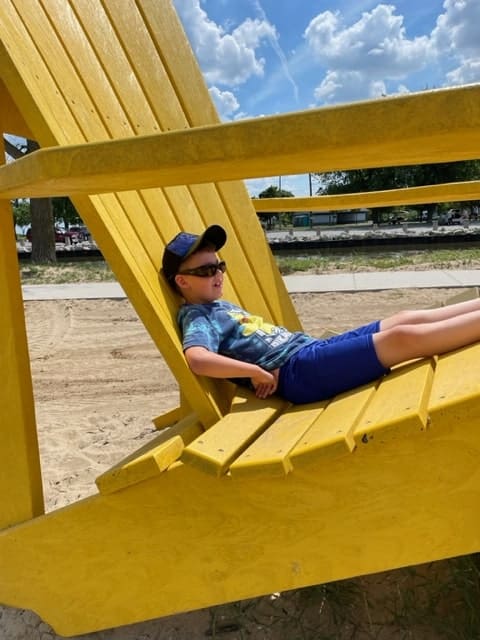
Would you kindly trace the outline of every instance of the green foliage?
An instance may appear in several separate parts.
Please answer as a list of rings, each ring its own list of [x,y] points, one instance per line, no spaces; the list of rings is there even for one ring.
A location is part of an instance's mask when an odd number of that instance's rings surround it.
[[[71,262],[63,261],[48,265],[30,263],[30,262],[20,264],[20,275],[23,284],[63,284],[81,282],[110,282],[115,281],[115,277],[106,262],[102,260],[98,260]]]
[[[62,222],[67,229],[71,225],[78,225],[83,224],[81,219],[76,209],[68,197],[57,197],[52,199],[52,204],[54,216],[56,222]]]
[[[275,213],[269,213],[257,214],[261,222],[265,224],[268,229],[273,228],[274,222],[280,220],[281,225],[291,224],[291,214],[286,212],[277,212]],[[259,194],[258,198],[277,198],[294,197],[293,193],[289,191],[281,189],[273,185],[271,185]]]
[[[330,195],[348,193],[358,193],[382,190],[389,190],[410,187],[475,180],[480,179],[480,160],[407,166],[374,168],[316,174],[322,186],[317,193],[324,195]],[[422,205],[422,209],[427,209],[430,218],[433,211],[436,207],[436,203]],[[441,209],[448,209],[454,203],[446,203],[440,206]],[[373,215],[374,221],[379,222],[375,218],[379,213],[374,211]],[[463,204],[475,204],[476,202]]]
[[[258,196],[260,198],[268,198],[289,197],[294,197],[293,193],[289,191],[281,189],[271,184],[268,188],[261,192]]]
[[[19,227],[24,227],[30,224],[31,222],[30,202],[27,200],[17,199],[12,202],[14,221],[15,224],[21,226]]]
[[[79,225],[83,224],[82,220],[69,198],[65,197],[51,198],[55,223],[61,222],[67,228],[72,225]],[[30,199],[19,199],[12,202],[13,212],[15,224],[24,227],[30,225],[32,221]]]
[[[303,272],[307,271],[321,273],[332,271],[354,272],[368,270],[390,270],[402,268],[453,269],[480,268],[480,248],[456,249],[446,248],[416,251],[396,251],[377,253],[346,252],[342,253],[324,253],[308,256],[274,256],[282,274],[286,275],[295,272]],[[55,265],[33,265],[29,262],[21,264],[21,276],[24,283],[31,284],[108,281],[114,281],[115,277],[104,260],[95,260],[72,262],[63,260]]]
[[[456,249],[430,249],[414,251],[400,251],[396,250],[379,252],[365,252],[347,251],[340,253],[331,253],[325,252],[309,255],[300,256],[286,255],[276,256],[276,262],[283,276],[296,272],[308,271],[318,273],[333,271],[345,271],[352,272],[370,270],[380,271],[407,268],[414,268],[420,266],[425,269],[461,269],[478,268],[480,264],[480,249],[476,248]]]
[[[362,169],[340,172],[331,172],[318,174],[323,186],[319,191],[323,194],[331,194],[375,191],[436,184],[480,179],[480,160],[468,161],[422,165]]]

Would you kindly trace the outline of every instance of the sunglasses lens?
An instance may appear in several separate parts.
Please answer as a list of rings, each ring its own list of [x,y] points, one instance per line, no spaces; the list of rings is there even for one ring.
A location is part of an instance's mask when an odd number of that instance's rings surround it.
[[[216,264],[205,265],[198,268],[198,274],[202,277],[214,277],[219,269],[224,274],[226,269],[226,265],[223,261]]]
[[[217,269],[215,265],[203,265],[205,266],[199,268],[198,270],[198,274],[202,277],[213,277],[216,273]]]
[[[186,275],[192,275],[206,278],[215,276],[218,270],[225,274],[226,268],[226,263],[223,261],[220,262],[215,264],[210,264],[204,265],[182,272]]]

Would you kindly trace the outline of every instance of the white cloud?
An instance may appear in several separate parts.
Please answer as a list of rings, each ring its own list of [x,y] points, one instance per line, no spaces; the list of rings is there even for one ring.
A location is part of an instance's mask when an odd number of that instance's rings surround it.
[[[405,30],[403,17],[397,13],[394,5],[379,4],[369,12],[364,12],[359,20],[349,25],[344,23],[342,15],[338,12],[325,11],[312,19],[304,34],[307,45],[313,53],[317,64],[327,70],[313,93],[318,102],[339,102],[377,96],[390,92],[404,93],[409,90],[405,84],[410,76],[432,65],[440,78],[444,78],[445,85],[462,84],[480,81],[480,40],[477,27],[480,23],[480,2],[476,0],[445,0],[443,4],[444,13],[440,14],[432,33],[409,39]]]
[[[452,67],[455,63],[457,67],[446,72],[446,83],[450,85],[463,84],[480,81],[480,40],[478,34],[478,25],[480,21],[480,3],[476,0],[445,0],[444,5],[445,12],[438,17],[436,26],[432,33],[432,43],[439,55],[444,55],[446,59],[451,61]]]
[[[379,5],[369,13],[363,13],[361,19],[349,27],[343,28],[340,16],[327,11],[314,18],[306,29],[305,36],[317,59],[332,68],[362,71],[366,71],[380,78],[386,73],[391,77],[402,77],[406,73],[422,67],[426,63],[429,49],[426,36],[407,40],[403,23],[403,17],[394,15],[395,8],[390,5]]]
[[[475,83],[480,82],[480,59],[478,58],[474,60],[464,60],[460,66],[453,70],[447,73],[447,79],[448,85],[457,85]]]
[[[364,74],[358,71],[329,71],[318,87],[313,91],[317,102],[330,102],[334,95],[336,102],[343,102],[359,100],[367,98],[376,98],[387,94],[386,84],[380,80],[370,79],[366,78]]]
[[[328,102],[356,99],[364,97],[374,97],[386,93],[386,81],[405,79],[409,74],[422,69],[432,60],[432,52],[429,39],[425,35],[408,40],[403,23],[403,17],[395,14],[395,6],[380,4],[369,13],[364,12],[359,20],[350,26],[344,25],[340,14],[327,11],[320,14],[311,21],[306,30],[304,36],[318,63],[327,69],[325,76],[315,91],[316,99]]]
[[[411,23],[415,33],[428,21],[428,25],[416,36],[407,33],[406,22],[395,5],[411,7],[411,3],[379,3],[374,0],[359,0],[354,3],[343,2],[344,11],[323,11],[309,21],[312,9],[301,3],[301,11],[307,25],[301,43],[293,41],[292,32],[287,39],[289,50],[286,55],[280,45],[284,30],[297,27],[282,20],[282,14],[267,16],[263,8],[263,0],[249,0],[242,3],[232,3],[228,0],[215,0],[218,15],[225,16],[216,23],[203,9],[211,5],[203,0],[173,0],[222,118],[235,119],[258,112],[275,113],[305,105],[311,107],[320,104],[346,102],[437,86],[480,82],[480,38],[477,33],[480,22],[480,0],[437,0],[435,9],[416,0],[428,20],[416,17]],[[250,17],[238,17],[240,11],[250,10]],[[431,16],[434,11],[438,17],[435,25]]]
[[[476,0],[445,0],[444,5],[445,12],[438,17],[436,27],[432,33],[432,40],[437,50],[440,51],[452,52],[465,58],[478,57],[480,53],[480,47],[478,27],[480,20],[480,3]]]
[[[283,73],[293,89],[295,99],[298,103],[299,93],[298,87],[290,71],[285,54],[279,43],[279,39],[275,30],[268,35],[269,42],[279,61]],[[253,0],[253,3],[262,21],[268,22],[264,9],[258,0]]]
[[[223,119],[227,119],[239,109],[239,104],[237,99],[233,93],[229,91],[222,91],[215,86],[209,88],[209,93],[213,100],[221,118]]]
[[[265,59],[257,56],[256,50],[266,41],[278,38],[275,29],[268,21],[248,18],[227,34],[223,27],[210,20],[205,12],[200,6],[199,0],[175,0],[175,5],[184,25],[195,53],[198,58],[206,79],[208,83],[233,87],[243,83],[253,76],[262,76],[264,72]]]

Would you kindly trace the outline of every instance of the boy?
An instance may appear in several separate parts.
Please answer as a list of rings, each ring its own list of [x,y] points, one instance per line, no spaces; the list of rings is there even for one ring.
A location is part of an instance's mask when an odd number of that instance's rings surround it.
[[[169,283],[185,300],[178,313],[178,321],[182,331],[185,357],[192,371],[198,375],[245,380],[253,387],[257,396],[263,398],[275,393],[296,404],[319,401],[370,382],[388,373],[391,367],[405,361],[447,352],[480,340],[480,298],[436,309],[400,312],[392,316],[327,339],[317,339],[300,332],[293,333],[284,328],[272,325],[231,303],[221,300],[226,263],[218,260],[216,253],[226,243],[226,232],[219,225],[211,225],[201,236],[181,232],[166,246],[163,258],[163,274]]]

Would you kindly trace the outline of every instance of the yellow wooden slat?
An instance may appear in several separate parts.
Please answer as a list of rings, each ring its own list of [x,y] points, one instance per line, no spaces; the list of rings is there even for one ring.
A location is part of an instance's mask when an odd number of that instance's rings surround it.
[[[310,428],[303,436],[289,455],[290,462],[294,469],[314,461],[320,464],[324,457],[333,458],[352,452],[355,447],[353,432],[358,421],[375,394],[375,385],[372,384],[334,398],[320,414]]]
[[[11,97],[4,84],[0,78],[0,121],[2,122],[3,132],[8,133],[14,132],[18,135],[27,138],[31,138],[32,136],[31,132],[24,119],[20,113],[17,106]]]
[[[80,147],[43,150],[23,161],[0,169],[0,196],[22,195],[38,196],[119,191],[126,187],[142,188],[258,177],[265,175],[266,169],[275,174],[360,168],[477,159],[480,142],[480,86],[475,85],[385,99],[241,121],[125,140],[117,140]]]
[[[96,483],[100,493],[107,495],[143,481],[147,480],[164,471],[171,464],[179,458],[183,450],[183,444],[181,438],[177,436],[170,439],[166,442],[156,447],[148,453],[139,456],[134,460],[119,467],[110,470],[96,479]]]
[[[242,454],[230,465],[230,470],[233,477],[252,475],[282,476],[288,473],[293,469],[288,457],[289,453],[322,412],[327,403],[313,403],[309,405],[293,406],[278,417],[272,425]]]
[[[43,512],[43,496],[39,454],[36,429],[33,394],[24,315],[16,249],[12,212],[8,202],[0,201],[0,359],[2,365],[2,381],[0,391],[0,529],[13,525],[39,515]]]
[[[69,125],[69,119],[62,123],[56,123],[51,127],[57,137],[61,134],[57,131],[64,123],[65,141],[70,139],[74,130],[76,138],[85,141],[109,139],[108,122],[101,117],[96,108],[95,101],[98,97],[89,92],[85,82],[75,67],[73,60],[78,58],[84,62],[89,61],[89,66],[85,65],[86,70],[92,66],[93,58],[89,51],[87,35],[81,31],[68,3],[64,3],[63,14],[65,20],[62,31],[68,31],[72,26],[76,35],[72,36],[71,56],[60,36],[60,32],[53,29],[49,18],[54,15],[49,9],[47,0],[43,8],[36,0],[14,0],[24,25],[35,44],[39,57],[42,57],[46,69],[42,73],[42,79],[49,77],[56,85],[55,100],[52,104],[53,114],[63,107],[69,110],[76,126]],[[109,105],[111,109],[111,122],[115,122],[117,129],[123,124],[123,136],[132,135],[132,129],[126,126],[124,113],[118,110],[111,101]],[[103,97],[103,88],[111,89],[104,82],[101,92],[100,101]]]
[[[426,431],[428,426],[428,406],[433,380],[433,360],[427,359],[400,366],[381,381],[376,392],[368,406],[355,427],[354,437],[357,445],[363,445],[374,442],[380,445],[389,439],[406,438],[414,434]]]
[[[182,457],[183,462],[191,464],[208,473],[217,476],[225,474],[233,460],[243,452],[249,444],[270,425],[289,404],[273,395],[267,400],[257,399],[254,394],[244,389],[239,389],[237,394],[233,401],[231,411],[220,420],[216,424],[185,448]]]
[[[480,343],[438,357],[435,376],[429,403],[429,408],[431,419],[431,426],[434,431],[437,424],[442,424],[445,419],[452,419],[452,412],[456,421],[465,420],[468,425],[473,417],[480,412],[480,377],[478,373],[478,364],[480,360]]]
[[[101,494],[107,495],[150,479],[163,472],[180,457],[185,447],[202,433],[203,429],[195,414],[189,414],[183,418],[176,424],[130,455],[96,478],[96,484]]]
[[[31,132],[42,146],[57,144],[67,144],[72,139],[63,133],[75,129],[79,136],[76,141],[84,140],[67,104],[58,100],[60,93],[44,62],[37,52],[36,47],[24,25],[20,15],[15,10],[11,2],[4,2],[2,8],[2,19],[0,23],[0,66],[2,79]],[[35,65],[31,64],[33,50],[36,55]],[[51,132],[58,129],[58,137]]]
[[[257,212],[294,211],[329,211],[359,208],[421,204],[426,204],[434,202],[453,202],[480,199],[480,181],[474,181],[450,183],[358,193],[307,197],[279,198],[252,198],[252,204]]]
[[[169,427],[173,424],[187,416],[186,415],[186,410],[183,405],[154,418],[152,421],[158,431]]]

